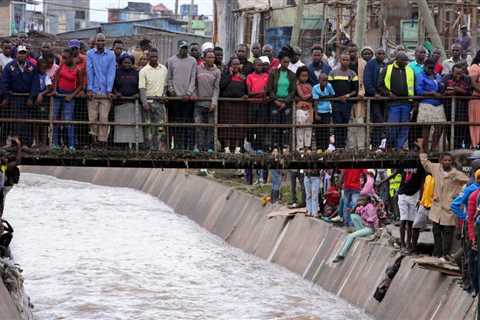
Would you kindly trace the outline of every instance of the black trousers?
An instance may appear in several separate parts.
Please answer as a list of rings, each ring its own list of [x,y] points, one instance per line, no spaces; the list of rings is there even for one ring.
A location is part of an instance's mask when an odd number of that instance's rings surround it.
[[[316,148],[319,149],[325,150],[328,148],[329,142],[329,138],[330,136],[333,132],[332,128],[324,127],[326,128],[316,128],[315,131],[315,136]],[[332,118],[332,114],[330,113],[317,113],[316,116],[315,123],[318,124],[331,124]]]
[[[386,123],[386,108],[384,103],[380,101],[372,101],[371,106],[370,115],[372,123]],[[373,127],[371,133],[372,131],[371,143],[374,147],[378,147],[381,143],[381,139],[386,137],[385,128],[381,127]]]
[[[454,235],[455,230],[455,226],[446,226],[438,224],[439,223],[432,222],[432,228],[434,240],[434,248],[433,255],[437,257],[441,257],[450,254],[452,246]]]
[[[190,102],[176,101],[167,105],[168,113],[168,123],[194,123],[194,103]],[[168,131],[169,133],[169,144],[171,145],[173,139],[175,150],[192,150],[195,144],[194,133],[195,132],[194,128],[176,127],[170,127]]]

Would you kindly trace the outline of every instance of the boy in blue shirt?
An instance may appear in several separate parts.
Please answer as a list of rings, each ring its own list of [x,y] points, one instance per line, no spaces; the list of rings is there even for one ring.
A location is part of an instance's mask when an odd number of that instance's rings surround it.
[[[319,83],[313,87],[312,92],[312,96],[315,102],[315,123],[320,124],[330,124],[332,117],[332,105],[330,101],[326,100],[318,100],[322,97],[334,97],[335,93],[332,85],[328,81],[328,75],[321,73],[319,76]],[[334,135],[331,135],[331,131],[330,128],[325,127],[323,128],[316,128],[315,133],[317,150],[323,150],[334,151],[335,149],[334,142],[335,144]],[[330,143],[327,143],[327,136],[329,136]]]

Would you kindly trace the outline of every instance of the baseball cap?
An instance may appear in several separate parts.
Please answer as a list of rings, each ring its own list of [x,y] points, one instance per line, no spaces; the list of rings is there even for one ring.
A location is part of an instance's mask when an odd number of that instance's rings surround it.
[[[73,39],[68,41],[68,47],[71,48],[80,48],[80,41],[76,39]]]
[[[209,49],[214,49],[214,44],[211,42],[206,42],[204,43],[203,43],[201,47],[201,51],[204,52]]]
[[[258,58],[262,61],[262,63],[266,64],[265,63],[271,64],[270,63],[270,61],[268,57],[266,56],[262,56]]]
[[[188,41],[184,40],[179,40],[177,44],[178,48],[187,47],[189,47],[189,45]]]
[[[21,45],[17,47],[17,52],[21,52],[24,51],[22,52],[26,52],[28,51],[26,47],[27,46]]]

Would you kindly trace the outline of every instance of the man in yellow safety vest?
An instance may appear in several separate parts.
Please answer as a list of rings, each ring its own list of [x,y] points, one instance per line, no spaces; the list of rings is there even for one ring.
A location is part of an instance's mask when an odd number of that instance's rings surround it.
[[[409,60],[405,53],[399,52],[396,57],[395,61],[387,66],[381,73],[379,79],[379,87],[383,95],[393,98],[414,96],[415,80],[415,75],[414,71],[408,64]],[[412,106],[410,100],[393,100],[388,103],[388,122],[392,123],[409,122]],[[388,134],[389,145],[397,150],[401,150],[407,147],[406,144],[408,139],[409,127],[389,127]]]

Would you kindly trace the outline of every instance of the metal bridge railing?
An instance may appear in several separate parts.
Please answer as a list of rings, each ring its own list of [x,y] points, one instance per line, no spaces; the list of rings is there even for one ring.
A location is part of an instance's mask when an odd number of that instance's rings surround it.
[[[439,141],[436,152],[471,147],[470,135],[480,134],[480,122],[469,121],[468,110],[468,101],[479,97],[442,96],[445,116],[445,121],[415,122],[415,108],[408,114],[406,122],[388,120],[388,105],[394,101],[403,101],[413,106],[419,101],[430,97],[389,98],[385,97],[356,97],[348,100],[356,114],[346,123],[337,123],[330,117],[301,119],[305,114],[299,113],[294,102],[290,108],[277,112],[269,99],[220,98],[218,107],[209,113],[206,108],[194,107],[197,102],[211,101],[207,98],[197,98],[186,100],[176,97],[148,98],[152,102],[156,102],[154,110],[144,110],[138,97],[119,97],[112,100],[107,97],[95,97],[95,101],[107,100],[112,102],[111,110],[96,110],[106,114],[103,121],[89,117],[89,103],[85,96],[75,98],[69,111],[62,102],[65,96],[45,97],[43,102],[29,107],[26,103],[27,96],[14,94],[9,97],[7,104],[0,108],[0,145],[8,144],[8,136],[19,135],[26,144],[44,148],[73,146],[77,149],[91,148],[137,152],[180,150],[191,150],[224,152],[227,148],[232,152],[268,152],[275,148],[326,150],[333,134],[338,149],[370,150],[379,146],[383,138],[387,138],[388,146],[393,147],[398,136],[408,134],[404,146],[412,146],[415,139],[425,134],[427,128],[431,128],[428,136],[431,144],[435,138]],[[92,131],[100,128],[107,131],[107,139],[100,144],[93,144]],[[340,98],[328,98],[333,104],[340,102]],[[435,137],[435,130],[441,133],[441,137]],[[152,144],[152,137],[158,140]]]

